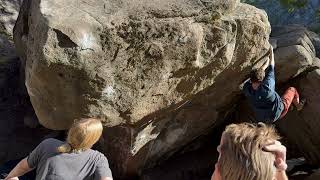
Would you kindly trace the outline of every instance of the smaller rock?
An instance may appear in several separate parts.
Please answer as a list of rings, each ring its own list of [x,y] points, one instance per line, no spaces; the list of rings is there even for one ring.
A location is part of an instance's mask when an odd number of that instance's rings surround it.
[[[319,180],[320,178],[320,169],[318,170],[305,179],[306,180]]]
[[[19,9],[22,2],[22,0],[1,0],[0,5],[0,35],[1,33],[1,32],[5,32],[10,35],[12,35],[13,28],[15,24],[15,22],[17,18],[19,13]],[[2,29],[1,27],[2,25]]]
[[[309,31],[308,33],[309,37],[311,40],[314,46],[316,54],[316,57],[320,58],[320,36],[317,34],[313,32]]]
[[[276,71],[277,83],[283,83],[295,77],[308,68],[312,68],[314,60],[316,56],[314,47],[309,37],[309,31],[305,28],[301,26],[293,25],[291,26],[277,26],[273,27],[270,42],[276,43],[276,48],[274,52],[275,54]]]
[[[287,170],[288,172],[292,170],[297,166],[303,165],[305,162],[305,158],[301,157],[299,158],[286,160],[288,161],[286,162],[288,166]]]

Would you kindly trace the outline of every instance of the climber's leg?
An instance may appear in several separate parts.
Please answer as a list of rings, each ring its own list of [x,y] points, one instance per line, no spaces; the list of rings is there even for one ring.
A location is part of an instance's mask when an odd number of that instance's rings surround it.
[[[280,118],[283,118],[287,113],[292,103],[296,106],[298,110],[301,110],[303,106],[303,104],[300,104],[299,97],[299,95],[295,87],[289,87],[285,92],[282,97],[283,104],[284,106],[284,110],[283,110],[281,115]]]

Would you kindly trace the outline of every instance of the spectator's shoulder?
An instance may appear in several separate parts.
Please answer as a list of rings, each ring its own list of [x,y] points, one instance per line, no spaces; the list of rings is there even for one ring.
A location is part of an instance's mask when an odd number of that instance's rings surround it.
[[[57,139],[52,138],[48,138],[48,139],[43,140],[40,144],[41,147],[47,150],[55,150],[55,149],[65,143]]]
[[[46,138],[48,139],[44,139],[41,143],[46,144],[57,143],[61,143],[63,142],[57,139],[51,138]]]
[[[94,154],[95,156],[100,157],[105,157],[105,155],[99,151],[90,149]]]
[[[106,161],[108,163],[107,157],[102,153],[96,150],[92,150],[90,149],[92,152],[94,156],[97,160],[98,161],[102,162],[101,161],[103,162]]]

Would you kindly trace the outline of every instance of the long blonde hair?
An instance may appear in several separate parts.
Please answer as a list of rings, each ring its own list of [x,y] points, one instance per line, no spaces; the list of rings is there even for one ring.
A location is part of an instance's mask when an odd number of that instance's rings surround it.
[[[218,162],[218,166],[220,170],[222,179],[225,180],[272,180],[275,172],[274,163],[275,158],[273,154],[268,152],[263,151],[263,147],[268,141],[277,140],[280,138],[272,126],[268,126],[262,123],[256,124],[242,123],[240,124],[232,124],[226,127],[226,129],[223,133],[223,142],[221,148],[221,156]]]
[[[102,134],[103,127],[101,121],[97,119],[93,118],[86,118],[78,121],[74,123],[71,127],[68,132],[68,137],[67,135],[66,143],[62,145],[57,148],[57,151],[61,153],[66,153],[77,152],[89,149],[97,142]]]

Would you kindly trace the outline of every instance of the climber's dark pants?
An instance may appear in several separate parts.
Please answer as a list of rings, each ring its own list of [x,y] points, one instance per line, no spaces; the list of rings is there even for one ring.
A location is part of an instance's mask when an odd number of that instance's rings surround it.
[[[287,113],[291,104],[293,103],[296,104],[294,105],[299,104],[299,95],[297,91],[294,87],[289,87],[285,92],[282,97],[282,101],[284,106],[284,108],[281,114],[280,118],[283,118]]]

